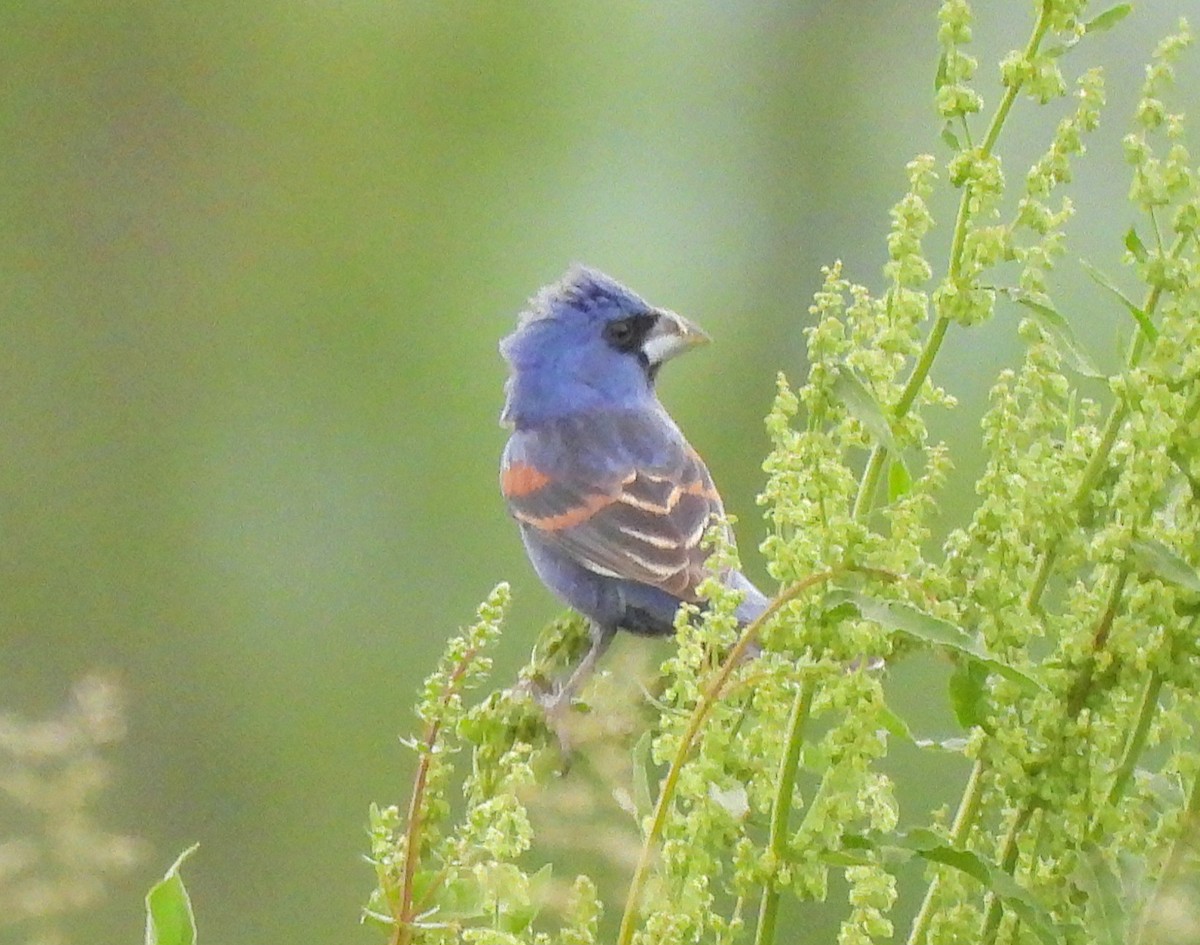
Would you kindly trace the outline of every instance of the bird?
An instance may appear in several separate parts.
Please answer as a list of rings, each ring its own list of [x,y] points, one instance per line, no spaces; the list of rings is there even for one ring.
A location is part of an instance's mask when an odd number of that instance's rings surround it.
[[[501,341],[500,350],[509,367],[501,424],[511,430],[500,464],[500,489],[536,574],[555,596],[589,620],[591,648],[546,706],[560,709],[589,675],[619,630],[650,637],[674,634],[675,613],[684,602],[704,607],[696,588],[708,574],[702,540],[713,521],[724,521],[724,506],[706,465],[660,402],[654,386],[663,363],[711,340],[698,326],[673,311],[655,306],[599,270],[576,264],[530,299],[514,331]],[[768,598],[738,570],[728,569],[719,579],[744,594],[735,614],[743,627],[767,609]]]

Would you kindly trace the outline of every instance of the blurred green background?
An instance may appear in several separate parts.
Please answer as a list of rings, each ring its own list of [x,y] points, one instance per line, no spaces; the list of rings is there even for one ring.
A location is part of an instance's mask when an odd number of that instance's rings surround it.
[[[843,258],[850,278],[878,286],[889,205],[904,191],[903,163],[922,150],[947,156],[932,109],[936,3],[905,1],[518,4],[355,0],[340,3],[8,1],[0,12],[0,392],[0,707],[34,718],[53,712],[78,676],[97,668],[117,676],[129,701],[130,729],[98,819],[147,842],[148,857],[73,925],[73,942],[136,941],[143,890],[186,844],[203,843],[186,870],[205,942],[377,941],[355,925],[372,876],[361,860],[367,803],[405,800],[410,760],[395,738],[411,729],[415,688],[451,632],[498,579],[511,580],[517,598],[501,654],[501,680],[520,662],[541,623],[559,609],[531,574],[495,489],[503,367],[495,348],[529,295],[577,259],[606,270],[650,299],[699,320],[718,342],[665,372],[662,397],[712,468],[738,526],[749,572],[762,578],[756,493],[776,370],[801,379],[807,307],[824,263]],[[1190,1],[1159,0],[1071,55],[1067,72],[1097,61],[1108,67],[1111,107],[1071,190],[1082,215],[1060,281],[1098,361],[1116,364],[1119,315],[1072,261],[1080,255],[1113,270],[1131,217],[1120,148],[1147,55]],[[970,500],[978,415],[997,363],[1015,353],[1014,311],[977,332],[954,332],[934,376],[964,401],[962,410],[933,419],[954,448],[961,476],[944,518],[953,523]],[[1029,3],[979,2],[980,89],[997,100],[996,59],[1028,35]],[[1014,184],[1062,112],[1018,105],[1004,154]],[[942,194],[931,249],[942,260],[953,204]],[[1196,101],[1196,68],[1188,63],[1183,103]]]

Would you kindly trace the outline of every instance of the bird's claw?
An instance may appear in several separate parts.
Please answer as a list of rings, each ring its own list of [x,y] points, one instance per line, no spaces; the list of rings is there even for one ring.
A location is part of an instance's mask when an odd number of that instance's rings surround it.
[[[544,681],[530,678],[525,678],[518,683],[516,690],[529,698],[542,710],[545,727],[554,737],[558,744],[563,760],[564,771],[569,768],[573,752],[572,743],[568,732],[567,716],[574,704],[574,695],[567,686],[560,684],[547,685]]]

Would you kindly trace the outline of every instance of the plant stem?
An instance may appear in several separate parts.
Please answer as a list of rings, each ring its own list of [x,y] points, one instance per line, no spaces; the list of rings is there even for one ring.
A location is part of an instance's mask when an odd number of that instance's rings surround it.
[[[892,412],[894,421],[901,419],[907,414],[929,374],[950,325],[950,319],[943,315],[936,319],[916,364]],[[964,193],[963,204],[967,202],[969,194]]]
[[[1017,816],[1010,825],[1005,837],[1000,864],[1000,868],[1010,875],[1014,872],[1019,853],[1019,837],[1037,808],[1036,800],[1028,799]],[[988,897],[981,941],[982,945],[994,945],[1002,916],[1002,901],[993,891]]]
[[[857,521],[870,511],[877,491],[884,462],[887,455],[887,449],[877,442],[872,449],[865,469],[856,493],[851,514],[853,520]]]
[[[1085,468],[1071,503],[1071,508],[1077,513],[1088,500],[1095,485],[1107,467],[1108,459],[1128,412],[1128,405],[1123,399],[1111,405],[1103,430],[1100,442]],[[1056,559],[1062,535],[1055,535],[1040,558],[1027,599],[1027,609],[1032,611],[1037,608]],[[1129,367],[1136,367],[1144,353],[1147,340],[1145,333],[1139,330],[1132,340],[1126,362]],[[1147,293],[1142,309],[1148,321],[1153,314],[1162,296],[1162,285],[1155,285]],[[1181,254],[1187,242],[1182,234],[1176,240],[1167,254],[1173,260]]]
[[[1127,743],[1121,762],[1110,789],[1106,802],[1107,807],[1114,808],[1123,797],[1145,745],[1151,723],[1158,706],[1158,702],[1164,682],[1162,674],[1155,669],[1150,676],[1143,690],[1137,721]]]
[[[910,377],[893,412],[897,420],[906,414],[929,372],[951,322],[946,316],[938,316],[913,373]],[[965,187],[958,207],[949,260],[948,279],[956,283],[961,276],[965,243],[969,228],[972,188],[969,182]],[[990,157],[1022,84],[1018,82],[1008,86],[994,114],[978,151],[980,158]],[[1024,53],[1025,59],[1031,59],[1036,53],[1049,27],[1048,3],[1043,2],[1038,17]]]
[[[983,791],[983,777],[986,771],[986,763],[982,758],[975,761],[953,822],[948,843],[955,848],[964,848],[979,807]],[[913,921],[906,945],[921,945],[925,942],[933,915],[933,906],[940,883],[940,874],[935,874],[926,892],[918,912]]]
[[[906,416],[929,374],[950,325],[950,318],[940,314],[936,319],[915,366],[891,412],[893,421]],[[966,182],[958,205],[949,258],[947,281],[956,283],[961,279],[965,243],[969,228],[973,190],[972,183]],[[887,449],[877,443],[872,450],[855,499],[853,517],[857,520],[871,509]],[[990,157],[1022,84],[1018,82],[1007,87],[977,151],[980,158]],[[1043,2],[1036,23],[1025,50],[1025,56],[1028,60],[1035,55],[1049,27],[1047,3]]]
[[[1113,809],[1121,800],[1136,769],[1137,763],[1145,746],[1153,718],[1158,708],[1159,700],[1165,681],[1161,671],[1154,669],[1145,685],[1140,702],[1137,720],[1127,742],[1122,758],[1107,796],[1106,805]],[[1192,639],[1200,625],[1200,616],[1192,619],[1183,633],[1183,639]]]
[[[741,664],[750,646],[763,626],[787,603],[814,587],[818,586],[851,569],[835,568],[812,575],[792,585],[771,601],[768,607],[744,629],[740,638],[701,695],[681,737],[674,757],[663,781],[639,859],[630,883],[616,945],[630,945],[644,887],[649,875],[650,866],[662,835],[682,770],[705,719],[717,701],[735,668]]]
[[[1092,689],[1098,654],[1106,648],[1125,586],[1132,573],[1132,566],[1127,563],[1120,567],[1109,593],[1102,616],[1093,635],[1091,650],[1082,669],[1067,694],[1066,715],[1067,720],[1074,720],[1086,705]]]
[[[1125,586],[1133,571],[1129,565],[1123,565],[1117,572],[1106,600],[1104,609],[1093,633],[1091,650],[1067,694],[1064,715],[1064,724],[1077,718],[1087,704],[1094,680],[1097,657],[1107,645]],[[1014,872],[1018,855],[1020,834],[1039,805],[1036,796],[1031,794],[1025,802],[1018,817],[1013,821],[1005,838],[1000,866],[1003,871],[1010,874]],[[981,942],[985,945],[993,945],[999,928],[1003,907],[1002,900],[993,892],[988,896]],[[1050,750],[1051,756],[1030,771],[1030,780],[1047,769],[1062,756],[1066,739],[1065,727],[1059,740]]]
[[[815,687],[809,680],[804,679],[795,697],[788,725],[786,753],[778,773],[769,834],[768,846],[775,864],[781,863],[785,857],[789,814],[792,806],[795,782],[804,736],[804,730],[810,713]],[[758,945],[774,945],[780,891],[772,880],[764,887],[754,942]]]
[[[1090,496],[1097,482],[1107,466],[1107,461],[1128,412],[1126,404],[1122,401],[1115,404],[1111,408],[1098,445],[1082,474],[1075,493],[1071,501],[1071,508],[1078,512]],[[1032,612],[1037,608],[1057,556],[1059,541],[1056,537],[1041,556],[1026,601],[1026,608]]]
[[[1098,445],[1084,470],[1071,503],[1077,512],[1088,499],[1097,482],[1107,467],[1108,459],[1129,410],[1127,402],[1119,401],[1111,407]],[[1146,715],[1140,718],[1110,797],[1110,802],[1123,792],[1142,748],[1148,728],[1159,695],[1155,690],[1152,703],[1143,702],[1142,710]],[[1037,608],[1056,559],[1061,536],[1055,536],[1040,559],[1025,602],[1029,612]],[[1104,646],[1129,570],[1122,568],[1113,587],[1101,624],[1094,639],[1093,654]],[[1091,685],[1094,657],[1085,667],[1069,698],[1068,717],[1074,717],[1082,707]],[[989,901],[984,926],[984,941],[993,941],[999,922],[1001,905],[998,897],[992,896]],[[1146,335],[1140,331],[1134,336],[1127,359],[1129,367],[1136,366],[1145,351]],[[1148,292],[1143,308],[1147,318],[1154,312],[1161,298],[1162,288],[1156,285]],[[1182,250],[1186,240],[1179,236],[1168,255],[1175,258]],[[932,884],[917,919],[925,912],[934,889]],[[910,937],[910,945],[916,945],[918,940]],[[1010,832],[1010,838],[1015,844],[1016,836]],[[1128,771],[1123,770],[1126,763],[1131,766]],[[1013,827],[1021,823],[1020,817]],[[1006,854],[1010,851],[1006,841]]]
[[[422,824],[421,813],[433,749],[440,729],[440,723],[434,720],[427,730],[416,772],[408,810],[405,843],[404,868],[399,906],[394,916],[395,922],[390,939],[390,945],[408,945],[412,942],[414,911],[413,896],[416,868],[419,861],[419,849]]]
[[[911,407],[930,372],[951,323],[948,317],[940,314],[935,321],[918,360],[893,410],[893,419],[902,419]],[[951,841],[956,846],[964,846],[982,800],[984,761],[980,759],[975,762],[959,804],[951,834]],[[969,183],[965,187],[958,206],[948,265],[948,281],[957,282],[961,277],[966,236],[969,228],[972,189]],[[1022,84],[1018,81],[1006,88],[978,150],[981,157],[988,157],[993,151]],[[928,888],[910,930],[908,945],[921,945],[926,939],[939,882],[936,874]],[[855,518],[859,517],[862,505],[870,502],[864,496],[868,489],[872,498],[882,469],[884,449],[878,444],[872,449],[855,504]],[[1048,3],[1043,1],[1024,53],[1026,59],[1032,59],[1049,29]]]
[[[413,939],[413,924],[417,912],[414,900],[414,887],[417,868],[420,858],[420,840],[423,823],[421,816],[431,762],[441,730],[441,719],[436,717],[429,722],[423,739],[408,810],[405,839],[404,862],[400,900],[398,904],[393,904],[393,917],[395,921],[389,940],[389,945],[410,945]],[[455,694],[468,666],[476,657],[478,649],[472,646],[461,658],[444,685],[440,704],[447,705]],[[387,897],[391,903],[393,896]]]

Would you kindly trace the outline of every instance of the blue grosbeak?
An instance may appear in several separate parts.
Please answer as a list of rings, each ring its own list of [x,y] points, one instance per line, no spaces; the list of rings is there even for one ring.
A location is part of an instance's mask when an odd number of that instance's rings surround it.
[[[699,545],[714,516],[721,516],[724,508],[706,466],[659,402],[655,390],[656,375],[664,361],[710,339],[702,330],[675,313],[654,307],[616,281],[595,270],[577,266],[532,298],[515,331],[501,342],[501,351],[511,367],[501,422],[514,429],[502,457],[500,486],[537,574],[552,592],[591,621],[592,648],[556,698],[567,701],[620,629],[643,635],[671,635],[675,613],[681,602],[700,602],[695,589],[704,578],[707,552]],[[722,576],[727,585],[745,593],[736,616],[745,624],[763,611],[768,601],[739,571]]]

